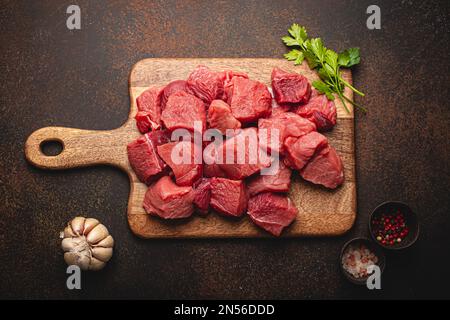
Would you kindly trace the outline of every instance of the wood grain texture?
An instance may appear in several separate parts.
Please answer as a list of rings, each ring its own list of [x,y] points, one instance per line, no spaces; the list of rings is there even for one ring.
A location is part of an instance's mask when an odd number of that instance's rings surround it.
[[[266,237],[267,233],[258,228],[246,217],[237,220],[227,218],[213,213],[204,218],[196,215],[181,221],[167,221],[147,215],[141,205],[147,188],[144,184],[139,182],[129,165],[125,146],[139,136],[134,119],[137,110],[136,97],[149,86],[162,86],[173,80],[187,78],[188,74],[200,63],[218,71],[228,69],[246,72],[252,78],[269,85],[271,70],[275,67],[300,73],[312,81],[318,78],[316,73],[310,70],[304,62],[300,67],[281,59],[229,58],[211,59],[207,58],[177,59],[146,59],[139,62],[132,68],[129,80],[131,109],[128,120],[121,128],[108,131],[95,131],[56,127],[49,127],[40,129],[31,134],[25,145],[25,152],[27,160],[38,167],[46,169],[61,169],[102,164],[115,166],[125,171],[130,178],[130,191],[127,216],[131,230],[138,236],[145,238],[204,237]],[[333,236],[343,234],[351,228],[356,216],[356,191],[354,141],[354,112],[347,113],[337,99],[338,125],[326,136],[342,158],[344,165],[345,183],[336,190],[328,190],[304,181],[294,173],[290,196],[299,210],[299,214],[295,222],[284,232],[283,236]],[[41,142],[50,140],[60,141],[63,145],[63,151],[58,156],[45,156],[40,149]],[[344,77],[351,83],[351,72],[345,72]],[[352,92],[348,90],[344,93],[353,100]]]

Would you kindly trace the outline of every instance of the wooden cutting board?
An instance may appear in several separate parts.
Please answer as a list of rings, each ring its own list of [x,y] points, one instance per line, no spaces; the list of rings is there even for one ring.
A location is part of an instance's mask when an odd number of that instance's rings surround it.
[[[257,227],[245,216],[238,220],[230,219],[213,213],[204,218],[194,215],[185,221],[166,221],[146,214],[142,206],[146,185],[139,182],[128,163],[126,145],[140,135],[135,125],[136,97],[149,86],[162,86],[173,80],[186,79],[189,73],[199,64],[205,65],[216,71],[227,69],[246,72],[251,78],[269,85],[271,72],[274,67],[279,67],[287,71],[294,71],[302,74],[311,80],[318,79],[316,73],[310,70],[305,62],[302,66],[295,66],[290,62],[280,59],[232,58],[222,58],[218,59],[200,58],[180,59],[144,59],[133,66],[129,79],[130,97],[131,106],[128,120],[122,127],[107,131],[84,130],[72,128],[48,127],[40,129],[31,134],[25,143],[25,154],[28,161],[39,168],[48,169],[64,169],[95,165],[112,165],[124,170],[130,178],[130,191],[127,216],[130,228],[136,235],[144,238],[205,237],[263,237],[269,235]],[[346,112],[340,102],[336,99],[338,114],[337,124],[332,132],[326,134],[332,144],[342,158],[344,165],[345,183],[336,190],[329,190],[304,181],[295,173],[293,178],[290,196],[300,211],[294,223],[284,231],[283,236],[333,236],[342,234],[352,227],[356,214],[356,186],[354,144],[354,114]],[[45,156],[41,150],[41,144],[46,141],[60,141],[64,149],[58,156]],[[351,73],[346,71],[344,76],[351,84]],[[348,90],[344,93],[353,100],[352,92]]]

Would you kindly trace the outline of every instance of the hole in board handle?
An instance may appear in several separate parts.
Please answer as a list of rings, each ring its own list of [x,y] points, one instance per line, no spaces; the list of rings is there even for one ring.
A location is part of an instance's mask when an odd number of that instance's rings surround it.
[[[64,145],[62,141],[55,139],[50,139],[48,140],[42,141],[40,144],[40,149],[42,153],[46,156],[56,156],[60,154],[61,154],[64,149]]]

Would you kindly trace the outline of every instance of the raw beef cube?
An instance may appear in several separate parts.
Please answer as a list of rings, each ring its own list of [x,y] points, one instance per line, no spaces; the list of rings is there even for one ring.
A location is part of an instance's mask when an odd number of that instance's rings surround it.
[[[250,196],[253,196],[259,193],[264,192],[288,192],[290,187],[291,168],[288,168],[280,159],[278,167],[274,174],[268,175],[257,175],[250,177],[247,183],[247,188]]]
[[[259,171],[270,164],[260,158],[259,146],[257,129],[252,127],[240,130],[240,132],[234,136],[228,139],[217,149],[216,156],[216,162],[229,178],[238,180],[243,179]]]
[[[226,174],[218,165],[214,164],[210,165],[208,164],[204,164],[203,172],[205,177],[211,177],[209,178],[216,177],[223,177],[223,178],[227,177]]]
[[[205,177],[210,177],[208,178],[217,177],[223,177],[223,178],[227,177],[226,173],[216,164],[204,164],[203,173]]]
[[[244,182],[241,180],[232,180],[224,178],[211,178],[211,200],[210,204],[212,208],[219,212],[228,216],[238,217],[242,215],[245,211],[247,207],[248,198]]]
[[[210,177],[208,178],[216,177],[220,177],[227,178],[226,174],[220,167],[216,162],[216,145],[213,143],[209,143],[205,148],[203,152],[203,162],[204,160],[203,169],[203,173],[205,177]]]
[[[225,85],[230,83],[233,77],[238,77],[249,78],[247,74],[247,73],[239,71],[227,70],[223,70],[225,71],[220,72],[220,76],[224,84],[224,88],[225,86]]]
[[[272,110],[271,117],[276,117],[283,113],[290,112],[293,108],[293,106],[289,104],[277,104],[274,98],[272,101]]]
[[[183,91],[181,91],[171,95],[169,98],[161,116],[161,119],[167,128],[172,131],[176,129],[183,128],[194,132],[194,122],[200,122],[202,133],[206,127],[206,114],[205,107],[202,101],[196,97]]]
[[[231,109],[227,103],[221,100],[213,100],[210,105],[208,109],[207,119],[210,128],[214,128],[218,130],[223,134],[225,134],[227,129],[237,129],[241,128],[241,123],[235,118],[231,112]]]
[[[311,93],[311,86],[307,78],[299,74],[295,73],[289,73],[282,70],[278,68],[274,68],[272,72],[272,87],[276,101],[280,104],[286,104],[284,103],[295,104],[304,103],[308,101],[310,97]]]
[[[168,99],[172,94],[182,91],[183,92],[189,93],[193,94],[192,93],[189,88],[186,80],[174,80],[165,86],[161,97],[161,110],[164,110],[165,107]]]
[[[298,214],[298,210],[289,198],[285,195],[268,192],[264,192],[250,198],[248,205],[248,215],[255,224],[276,236],[280,235],[285,227],[289,226],[296,218]]]
[[[209,210],[211,194],[211,186],[210,179],[208,178],[202,178],[195,183],[194,188],[194,204],[197,210],[201,215],[205,215],[208,214]]]
[[[127,145],[128,158],[131,166],[141,182],[148,184],[156,178],[167,173],[167,166],[159,157],[156,150],[157,146],[168,142],[170,138],[166,131],[157,130],[159,131],[153,131],[140,137],[136,140]]]
[[[272,108],[271,117],[274,117],[282,113],[289,112],[290,112],[295,109],[296,109],[296,105],[291,104],[287,103],[282,104],[278,104],[274,97],[273,89],[270,87],[268,87],[269,92],[271,93],[272,99]]]
[[[327,131],[332,129],[336,123],[336,119],[337,115],[336,107],[334,102],[327,99],[326,95],[316,95],[312,96],[308,103],[302,106],[298,107],[296,113],[301,116],[315,123],[318,131]]]
[[[328,188],[332,188],[333,189],[342,184],[344,180],[343,166],[340,157],[332,146],[328,145],[328,147],[324,148],[312,158],[300,172],[301,176],[306,180],[311,182],[315,184],[320,184]]]
[[[223,86],[224,90],[222,100],[228,103],[229,105],[231,102],[231,98],[233,90],[233,83],[232,79],[235,77],[241,77],[247,79],[248,79],[248,75],[247,74],[243,72],[239,72],[228,70],[221,72],[221,77],[223,82]]]
[[[152,129],[153,130],[160,128],[161,122],[161,97],[163,92],[162,88],[152,87],[142,93],[136,100],[138,111],[145,112],[149,122]],[[139,126],[144,127],[141,125],[137,125]],[[138,119],[135,120],[139,121]]]
[[[194,210],[193,202],[194,198],[194,193],[192,187],[182,187],[175,184],[169,176],[164,176],[155,183],[149,186],[144,198],[144,208],[147,213],[158,216],[165,219],[170,219],[185,218],[190,216]]]
[[[270,115],[271,111],[272,98],[268,89],[263,83],[241,77],[233,77],[232,81],[233,83],[233,88],[230,106],[234,117],[242,123],[246,123],[253,122],[260,118]]]
[[[299,137],[316,130],[315,124],[308,120],[303,118],[292,112],[286,112],[277,114],[266,119],[259,119],[258,124],[261,148],[280,153],[284,151],[283,143],[286,138],[291,137]],[[278,140],[275,140],[272,144],[272,132],[278,132]],[[262,135],[266,135],[266,139],[262,139]]]
[[[311,89],[311,96],[310,98],[316,97],[317,96],[322,94],[318,91],[318,90],[313,87]]]
[[[294,169],[300,170],[304,167],[309,160],[313,157],[315,153],[320,151],[320,150],[328,145],[327,138],[323,135],[317,132],[312,132],[299,138],[290,137],[285,140],[284,144],[286,152],[285,151],[286,156],[285,161],[288,166]]]
[[[170,142],[171,140],[171,133],[169,130],[163,129],[165,130],[159,130],[153,131],[147,134],[147,137],[155,144],[153,145],[159,146]]]
[[[188,87],[194,95],[202,100],[208,106],[214,99],[218,99],[222,97],[223,93],[223,82],[221,78],[220,73],[212,72],[208,67],[199,65],[189,76],[187,82]]]
[[[201,151],[201,147],[196,147],[195,144],[190,141],[181,141],[179,142],[172,142],[157,147],[158,154],[172,170],[175,176],[177,184],[181,186],[190,186],[202,176]]]
[[[156,125],[152,120],[150,113],[146,111],[138,111],[135,117],[137,127],[140,132],[144,134],[150,131],[154,128],[158,128],[159,125]]]

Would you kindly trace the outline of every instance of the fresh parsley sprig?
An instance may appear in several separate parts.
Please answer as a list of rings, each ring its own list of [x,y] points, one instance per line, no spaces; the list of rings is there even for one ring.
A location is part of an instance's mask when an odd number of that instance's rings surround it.
[[[304,27],[294,23],[288,31],[290,35],[281,37],[286,46],[291,47],[293,49],[284,55],[287,60],[292,61],[297,65],[302,63],[306,59],[310,68],[317,70],[321,80],[315,80],[312,84],[319,92],[325,94],[329,100],[334,100],[336,94],[348,112],[347,102],[359,108],[365,112],[365,108],[354,102],[344,95],[344,88],[347,87],[360,96],[364,96],[364,94],[355,88],[342,77],[340,70],[341,67],[348,68],[360,63],[360,59],[359,48],[350,48],[338,54],[334,51],[325,47],[320,38],[308,38],[307,31]]]

